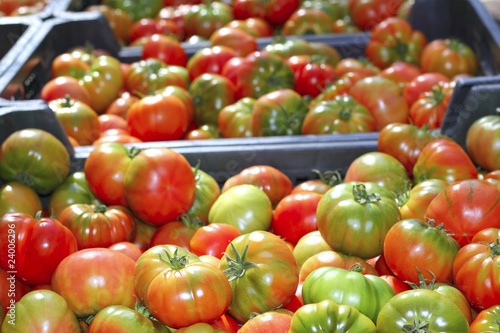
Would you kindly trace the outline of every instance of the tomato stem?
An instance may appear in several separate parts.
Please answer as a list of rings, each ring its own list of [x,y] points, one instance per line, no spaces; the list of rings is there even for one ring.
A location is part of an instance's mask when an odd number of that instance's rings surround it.
[[[381,199],[380,195],[376,193],[368,193],[364,184],[355,184],[353,187],[353,194],[355,201],[361,204],[370,203],[372,203],[380,201]]]
[[[178,253],[178,248],[176,248],[172,257],[170,254],[167,250],[164,250],[165,253],[167,257],[167,260],[164,260],[160,253],[159,258],[160,260],[165,263],[173,269],[175,270],[179,270],[185,267],[188,263],[188,259],[184,256],[179,256]]]
[[[488,247],[490,251],[490,255],[491,257],[495,257],[499,255],[500,255],[500,239],[497,238],[496,242],[490,242],[488,245]]]
[[[425,333],[430,332],[429,329],[429,322],[425,321],[426,320],[421,320],[417,318],[417,319],[414,320],[413,324],[408,324],[403,326],[403,332],[408,333]]]
[[[324,183],[330,186],[334,186],[341,183],[342,181],[342,177],[341,173],[337,170],[328,170],[324,172],[321,172],[321,171],[317,169],[313,169],[312,171],[317,174],[320,180]]]
[[[248,253],[249,244],[246,245],[244,249],[242,254],[240,255],[236,249],[233,243],[231,241],[230,245],[235,255],[235,259],[229,257],[227,253],[224,253],[224,256],[227,261],[229,268],[223,271],[229,282],[244,275],[247,269],[252,267],[256,267],[256,263],[248,262],[246,260],[247,251]]]

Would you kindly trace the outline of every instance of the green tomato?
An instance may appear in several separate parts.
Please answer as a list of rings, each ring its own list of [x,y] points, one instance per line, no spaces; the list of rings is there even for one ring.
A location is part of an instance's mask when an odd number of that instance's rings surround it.
[[[271,223],[273,211],[272,204],[267,194],[262,190],[254,185],[246,184],[242,184],[230,188],[221,194],[214,203],[209,212],[208,219],[210,223],[225,223],[233,225],[243,234],[258,230],[268,230]]]
[[[385,237],[392,226],[400,220],[401,215],[393,193],[372,182],[348,182],[336,185],[326,192],[318,204],[317,213],[317,223],[318,229],[327,243],[333,250],[367,259],[375,257],[382,253]]]
[[[171,331],[164,325],[158,321],[149,319],[149,318],[137,311],[128,307],[121,305],[111,305],[99,311],[92,320],[90,326],[90,330],[97,332],[108,332],[123,333],[127,332],[144,333],[170,333]]]
[[[293,315],[289,333],[304,333],[317,332],[340,333],[344,332],[357,333],[375,333],[376,329],[375,325],[368,317],[364,315],[355,308],[349,305],[340,305],[332,300],[327,299],[316,303],[306,304],[298,309]]]
[[[155,18],[163,7],[163,0],[104,0],[104,4],[109,6],[113,8],[118,8],[125,12],[131,17],[133,21],[138,21],[143,18]]]
[[[404,291],[396,295],[382,307],[376,320],[377,332],[382,333],[407,332],[416,332],[465,333],[469,332],[469,326],[465,316],[457,305],[456,305],[446,297],[433,290],[421,289]]]
[[[192,168],[195,175],[196,187],[194,202],[188,211],[185,216],[192,220],[195,219],[201,221],[203,225],[208,223],[208,214],[211,208],[221,193],[220,187],[214,177],[198,168]]]
[[[369,318],[370,318],[374,323],[380,310],[395,294],[390,285],[384,280],[378,276],[347,270],[342,268],[327,266],[313,270],[304,281],[302,288],[302,295],[304,304],[317,303],[329,299],[341,305],[350,305]]]

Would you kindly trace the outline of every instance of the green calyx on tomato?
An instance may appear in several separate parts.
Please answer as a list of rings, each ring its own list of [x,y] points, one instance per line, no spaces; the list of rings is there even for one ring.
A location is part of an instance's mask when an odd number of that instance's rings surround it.
[[[159,253],[159,259],[168,266],[172,269],[177,270],[181,269],[187,266],[189,262],[186,256],[182,256],[178,254],[178,248],[176,248],[173,253],[172,255],[166,250],[164,250],[164,254],[165,253],[167,257],[166,261]]]
[[[355,184],[352,189],[354,200],[360,204],[372,203],[380,201],[381,199],[380,195],[376,193],[368,193],[364,184]]]
[[[226,253],[224,255],[226,259],[228,264],[229,269],[228,267],[224,272],[230,282],[233,280],[244,275],[246,270],[251,267],[255,267],[255,264],[246,260],[247,251],[249,246],[246,246],[241,254],[238,252],[233,243],[230,243],[232,249],[233,249],[235,257],[234,259],[229,257]]]

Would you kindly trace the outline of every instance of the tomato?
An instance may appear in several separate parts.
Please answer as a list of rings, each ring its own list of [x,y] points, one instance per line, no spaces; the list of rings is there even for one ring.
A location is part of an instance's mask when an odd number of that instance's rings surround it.
[[[273,211],[273,217],[270,228],[273,233],[281,237],[294,245],[307,233],[317,230],[316,217],[316,208],[322,196],[321,194],[312,192],[308,193],[300,193],[290,194],[281,199]]]
[[[179,41],[183,39],[184,32],[177,24],[177,22],[172,19],[165,18],[159,17],[154,18],[143,18],[138,21],[131,24],[129,28],[130,42],[132,44],[141,40],[145,40],[150,36],[157,34],[169,36]]]
[[[146,96],[131,106],[127,113],[126,119],[131,134],[144,142],[153,141],[158,141],[179,140],[185,133],[189,125],[189,115],[185,105],[182,100],[174,95],[154,94],[155,95]]]
[[[491,227],[500,227],[500,222],[498,218],[500,211],[500,190],[495,186],[483,180],[471,179],[466,179],[450,184],[433,199],[428,206],[426,212],[426,217],[434,220],[438,223],[443,223],[445,229],[449,231],[461,246],[470,243],[475,234],[483,229]]]
[[[122,117],[116,114],[112,114],[104,113],[105,114],[98,115],[99,128],[100,128],[101,133],[106,132],[109,130],[117,130],[124,131],[128,133],[128,130],[126,120]]]
[[[224,333],[237,333],[237,331],[240,327],[239,323],[232,317],[226,313],[224,313],[220,318],[210,324],[213,328],[221,330]]]
[[[257,51],[246,55],[238,66],[234,71],[233,76],[228,76],[226,73],[227,62],[222,71],[222,75],[229,77],[231,81],[235,84],[237,98],[248,97],[258,98],[266,94],[279,89],[293,89],[295,84],[294,74],[284,59],[279,56],[266,51]]]
[[[448,106],[451,95],[453,92],[453,85],[443,82],[441,82],[434,86],[428,91],[421,94],[417,100],[410,106],[409,116],[412,123],[419,127],[425,126],[429,129],[438,129],[440,128]]]
[[[317,212],[317,220],[318,230],[333,250],[360,257],[364,259],[372,258],[382,253],[384,240],[388,231],[400,218],[399,208],[394,200],[394,194],[389,190],[372,182],[347,182],[335,186],[324,194],[318,205]],[[364,242],[359,242],[358,239],[364,239]]]
[[[258,46],[256,37],[243,29],[226,25],[214,31],[209,38],[209,42],[214,46],[224,46],[233,50],[236,56],[240,56],[243,57],[249,54],[258,50]]]
[[[323,60],[320,60],[312,56],[307,64],[295,73],[295,85],[294,89],[301,95],[315,97],[319,95],[327,86],[337,80],[337,76],[335,67],[327,63]]]
[[[63,332],[72,333],[77,333],[81,332],[81,327],[77,318],[65,299],[60,295],[55,292],[48,290],[36,290],[26,294],[16,303],[14,313],[8,314],[1,327],[2,332],[8,333],[21,332],[34,332],[41,331],[49,333]]]
[[[163,89],[169,86],[178,86],[187,89],[188,82],[189,78],[184,77],[184,74],[178,71],[177,72],[178,66],[174,65],[167,65],[163,60],[152,58],[148,58],[148,59],[136,61],[130,65],[130,71],[125,81],[125,88],[131,93],[142,98],[155,93],[158,90]],[[127,110],[127,114],[130,109],[134,103],[131,103]],[[187,69],[183,70],[187,73]]]
[[[273,28],[270,23],[263,19],[259,17],[249,17],[245,19],[235,19],[226,24],[226,27],[236,27],[241,29],[249,33],[253,36],[257,38],[262,37],[273,37]]]
[[[134,22],[139,20],[142,18],[152,17],[156,17],[161,9],[163,5],[163,0],[140,0],[132,2],[128,1],[104,0],[104,4],[110,5],[111,7],[120,9],[125,12],[131,17]]]
[[[274,208],[285,196],[290,195],[293,185],[291,179],[281,171],[269,165],[253,165],[242,170],[237,174],[229,178],[225,181],[221,191],[224,192],[237,185],[246,184],[254,185],[265,192],[269,198]]]
[[[190,250],[190,241],[195,232],[202,224],[197,221],[191,221],[188,219],[180,221],[174,221],[168,222],[164,224],[155,231],[151,238],[149,245],[151,247],[158,245],[170,244],[174,245]]]
[[[92,319],[88,333],[102,333],[107,332],[124,333],[132,330],[136,332],[147,332],[168,333],[171,331],[165,326],[156,320],[152,320],[138,311],[122,305],[111,305],[104,308],[97,313]]]
[[[193,99],[195,115],[194,117],[195,123],[199,126],[206,124],[217,126],[218,121],[218,115],[222,108],[237,102],[236,88],[228,78],[219,74],[209,73],[205,73],[194,79],[188,89]]]
[[[221,74],[224,64],[230,59],[238,55],[236,49],[223,45],[212,45],[207,47],[204,47],[196,51],[189,59],[186,66],[191,81],[192,81],[199,76],[206,73]]]
[[[469,327],[469,333],[494,332],[500,330],[500,305],[495,305],[490,307],[479,312]]]
[[[418,283],[420,279],[420,273],[423,278],[432,279],[438,282],[452,283],[452,263],[460,247],[458,243],[446,229],[443,224],[436,225],[432,222],[427,223],[421,220],[415,219],[405,219],[394,224],[388,232],[384,240],[384,258],[388,266],[395,276],[404,281]]]
[[[232,298],[227,312],[242,324],[248,321],[253,313],[262,313],[278,307],[287,305],[295,294],[299,279],[299,271],[291,250],[284,240],[269,232],[259,230],[242,235],[234,239],[227,247],[218,267],[225,272],[231,286]]]
[[[481,117],[474,121],[467,131],[466,136],[466,149],[468,154],[475,163],[481,167],[489,171],[500,170],[500,151],[499,147],[500,139],[500,115],[490,115]]]
[[[96,247],[108,247],[118,242],[125,241],[132,241],[135,235],[135,219],[131,212],[125,207],[121,206],[89,205],[91,204],[71,204],[60,212],[59,217],[60,222],[73,233],[80,249]]]
[[[134,273],[134,284],[138,295],[154,317],[167,326],[177,328],[188,326],[201,322],[210,322],[219,318],[228,308],[231,298],[231,288],[222,270],[202,261],[195,255],[186,250],[173,245],[157,245],[144,252],[137,261]]]
[[[69,76],[75,78],[80,78],[90,69],[90,65],[84,60],[74,56],[72,53],[66,52],[56,56],[51,63],[51,78],[56,78],[62,76]]]
[[[62,223],[53,218],[36,216],[36,218],[26,214],[13,212],[15,213],[5,213],[0,221],[0,248],[2,248],[2,255],[0,258],[0,266],[7,271],[15,271],[18,278],[29,285],[44,284],[49,284],[56,268],[63,259],[69,255],[77,251],[77,242],[71,231],[64,227]],[[14,248],[11,244],[15,244]]]
[[[80,78],[80,84],[90,93],[90,103],[88,104],[93,110],[99,114],[104,113],[110,104],[118,97],[123,85],[123,77],[121,65],[118,59],[108,55],[102,55],[95,57],[90,64],[90,69],[84,76]]]
[[[24,295],[30,291],[30,287],[17,278],[15,274],[0,268],[0,286],[1,290],[0,295],[0,323],[3,322],[4,316],[5,314],[11,319],[15,319],[15,305]],[[10,310],[12,316],[8,316]]]
[[[200,323],[195,323],[195,324],[180,328],[174,332],[183,333],[224,333],[224,332],[218,329],[207,323],[206,323],[198,322]]]
[[[183,216],[183,218],[201,222],[201,224],[208,224],[208,215],[211,208],[221,193],[220,187],[214,177],[202,170],[198,166],[192,169],[195,175],[196,187],[196,192],[193,204],[191,206],[187,212]]]
[[[403,96],[409,107],[418,99],[421,94],[431,90],[432,87],[441,82],[445,83],[450,82],[450,79],[444,75],[440,73],[433,72],[431,73],[423,73],[417,76],[408,83],[405,87],[403,91]]]
[[[377,129],[380,130],[387,125],[395,122],[408,123],[408,117],[409,109],[404,98],[401,96],[398,85],[389,79],[378,76],[362,78],[349,89],[349,94],[360,103],[367,107],[375,119],[377,125]]]
[[[289,331],[293,313],[289,311],[282,309],[273,310],[258,314],[254,316],[244,323],[240,329],[239,328],[239,333],[265,333],[269,332],[278,333],[288,333]]]
[[[218,29],[224,26],[234,19],[233,11],[233,7],[223,2],[207,2],[193,5],[187,12],[184,19],[186,37],[197,36],[207,39]]]
[[[466,44],[454,38],[450,38],[446,39],[436,39],[424,47],[421,56],[421,65],[423,72],[437,72],[446,76],[450,79],[457,75],[463,74],[476,75],[479,69],[479,65],[477,57],[474,51]]]
[[[340,305],[351,305],[374,322],[381,308],[394,296],[394,292],[387,282],[375,275],[365,274],[355,271],[347,270],[343,268],[325,266],[312,271],[305,280],[302,287],[302,295],[305,304],[316,303],[329,299]],[[349,286],[344,282],[349,279]]]
[[[320,302],[307,304],[298,309],[293,315],[289,332],[292,333],[301,333],[318,332],[322,331],[335,333],[344,331],[347,332],[359,332],[372,333],[376,332],[375,324],[366,316],[360,312],[354,307],[350,305],[340,305],[330,299],[326,299]]]
[[[263,51],[278,56],[286,62],[287,62],[287,58],[298,55],[314,55],[314,49],[306,39],[300,38],[287,38],[283,36],[277,36],[273,38],[271,43],[264,46]]]
[[[332,249],[321,235],[320,231],[312,231],[300,238],[293,250],[293,254],[297,263],[300,268],[306,260],[314,255],[323,251],[333,250]]]
[[[464,332],[468,332],[468,322],[459,307],[446,297],[433,290],[417,289],[402,292],[396,295],[383,306],[376,321],[377,332],[395,332],[402,331],[404,326],[408,330],[412,330],[416,331],[426,329],[430,332],[434,331],[455,333]]]
[[[413,30],[409,22],[401,18],[395,17],[389,17],[373,27],[365,52],[368,59],[375,65],[384,69],[388,67],[397,61],[403,61],[410,64],[419,65],[423,48],[427,45],[427,39],[421,31]]]
[[[334,99],[320,102],[309,108],[302,125],[301,133],[305,135],[310,134],[327,134],[374,132],[376,129],[376,123],[374,118],[367,108],[348,95],[337,95]]]
[[[209,212],[209,223],[227,223],[237,228],[243,234],[258,230],[268,230],[272,220],[272,204],[267,194],[262,189],[250,184],[240,184],[231,187],[223,192],[217,199],[212,206]]]
[[[0,148],[0,178],[7,182],[14,181],[18,181],[33,188],[39,195],[46,195],[50,193],[61,184],[68,175],[70,170],[70,158],[69,153],[63,143],[52,134],[44,130],[32,128],[26,128],[12,133],[4,140]]]
[[[154,234],[159,228],[147,223],[137,219],[136,228],[136,234],[133,243],[139,247],[143,253],[145,251],[150,247],[151,240]]]
[[[97,113],[87,105],[79,101],[67,97],[67,98],[53,100],[48,103],[48,106],[53,110],[61,124],[66,134],[76,139],[79,145],[90,145],[100,136],[101,132]]]
[[[267,93],[259,97],[254,104],[252,114],[252,135],[258,137],[267,136],[300,135],[304,119],[308,110],[308,106],[306,100],[298,93],[294,90],[287,88],[283,88]]]
[[[382,152],[376,151],[363,154],[350,163],[344,177],[344,182],[349,182],[353,181],[362,182],[372,182],[377,184],[390,191],[397,193],[404,193],[408,188],[411,182],[402,163],[392,156]]]
[[[417,77],[422,74],[420,67],[401,61],[396,61],[386,68],[381,71],[379,75],[385,78],[388,78],[396,82],[400,87],[400,91],[403,92],[405,88],[408,84],[410,82]]]
[[[43,208],[41,199],[34,189],[22,183],[15,181],[11,181],[0,186],[0,217],[7,213],[11,213],[15,212],[28,214],[34,217]]]
[[[109,245],[109,249],[115,250],[127,255],[135,261],[136,261],[143,251],[135,244],[129,241],[122,241],[124,242],[119,242],[115,243],[110,246]]]
[[[437,138],[437,136],[425,126],[421,127],[415,126],[414,124],[400,123],[396,122],[384,126],[380,131],[377,141],[377,151],[388,154],[394,157],[403,164],[409,177],[413,179],[413,168],[424,146],[431,141]]]
[[[413,168],[414,183],[418,183],[427,179],[435,178],[442,179],[449,183],[452,183],[460,180],[473,179],[478,178],[478,172],[474,164],[463,148],[457,142],[445,138],[433,140],[425,145],[422,149],[420,154]]]
[[[227,138],[253,137],[252,128],[252,112],[256,99],[249,97],[245,97],[238,100],[234,104],[227,105],[219,111],[217,125],[220,131],[222,137]]]
[[[285,36],[296,35],[312,35],[329,34],[333,33],[334,22],[330,16],[323,10],[315,8],[299,8],[289,17],[283,25],[282,32]]]
[[[403,200],[400,205],[400,210],[402,219],[415,218],[424,221],[426,220],[426,211],[431,201],[441,192],[445,189],[448,184],[445,180],[439,179],[428,179],[417,184],[410,189],[408,193],[403,195]]]
[[[343,181],[342,176],[337,170],[333,171],[328,171],[322,172],[316,169],[311,170],[317,175],[318,179],[311,179],[300,182],[296,184],[291,193],[306,192],[314,192],[319,194],[323,194],[327,192],[331,187]]]
[[[198,127],[190,129],[186,132],[183,138],[185,140],[206,140],[220,138],[220,134],[219,130],[216,126],[208,124],[205,124]],[[197,125],[193,123],[192,123],[192,127]]]
[[[235,0],[233,3],[233,8],[235,19],[247,19],[253,17],[261,18],[268,22],[273,26],[277,26],[281,25],[299,8],[300,2],[299,0],[273,0],[264,2],[259,0]]]
[[[127,91],[123,93],[109,105],[105,112],[107,114],[115,114],[121,116],[122,118],[126,118],[126,114],[128,110],[132,104],[140,99],[140,98],[134,95]],[[125,86],[128,79],[125,77]]]
[[[341,252],[326,250],[313,255],[304,262],[300,268],[299,277],[300,281],[303,282],[311,272],[320,267],[335,267],[349,269],[353,267],[357,267],[360,273],[365,274],[378,275],[377,270],[364,260],[355,256],[346,255]]]
[[[380,279],[381,278],[389,284],[395,293],[396,294],[400,293],[400,292],[412,289],[408,283],[404,282],[398,278],[393,275],[380,275]]]
[[[44,84],[40,92],[40,98],[47,102],[68,96],[76,100],[78,100],[90,106],[92,102],[92,97],[85,87],[81,85],[79,80],[73,77],[69,76],[59,76],[49,80],[48,82]]]
[[[191,252],[199,256],[204,255],[210,255],[220,259],[222,258],[224,251],[232,240],[241,235],[241,232],[235,227],[226,223],[212,223],[208,225],[202,226],[195,231],[192,236],[189,243],[189,248]]]
[[[160,60],[167,65],[186,66],[187,62],[187,55],[185,50],[179,41],[173,37],[160,34],[154,34],[145,38],[145,41],[142,46],[141,59],[146,60],[151,58]]]
[[[85,317],[96,313],[109,305],[124,305],[132,309],[136,301],[136,296],[133,283],[133,272],[135,264],[134,260],[120,252],[105,248],[94,248],[80,250],[66,257],[59,265],[54,273],[51,283],[53,290],[65,298],[71,308],[79,318]],[[106,297],[102,297],[102,292],[106,292]]]
[[[380,73],[380,69],[376,66],[366,59],[359,59],[350,57],[346,57],[338,61],[336,67],[337,75],[341,76],[345,75],[349,73],[357,73],[364,77],[368,77],[375,76]]]
[[[128,206],[138,218],[151,224],[159,226],[167,222],[174,220],[188,211],[194,200],[196,189],[194,173],[186,158],[182,155],[169,148],[148,148],[140,152],[130,163],[124,179],[124,190]],[[170,205],[164,205],[167,201]]]

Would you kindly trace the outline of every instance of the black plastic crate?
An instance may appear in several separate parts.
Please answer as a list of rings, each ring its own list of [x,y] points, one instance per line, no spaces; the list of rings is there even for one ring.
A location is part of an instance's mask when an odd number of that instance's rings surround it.
[[[0,17],[0,68],[2,68],[2,62],[5,57],[18,41],[22,41],[22,37],[28,37],[36,31],[37,27],[41,22],[40,18],[32,17]]]

